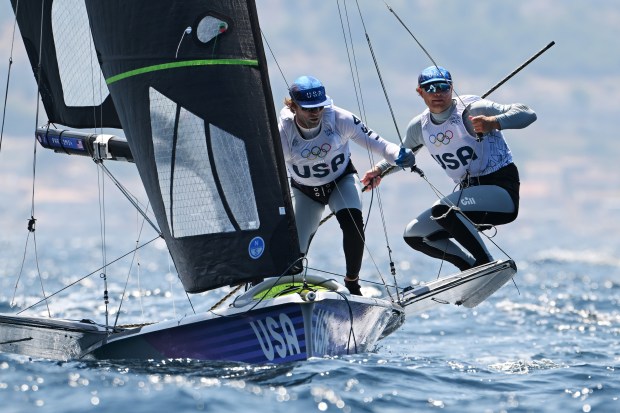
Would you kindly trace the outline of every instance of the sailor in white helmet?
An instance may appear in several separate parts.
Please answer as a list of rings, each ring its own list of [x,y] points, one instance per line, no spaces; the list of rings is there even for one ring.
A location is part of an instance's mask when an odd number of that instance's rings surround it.
[[[289,89],[290,97],[285,98],[284,107],[280,112],[279,127],[284,155],[291,181],[297,230],[302,254],[307,254],[310,242],[317,229],[326,205],[334,212],[343,233],[343,246],[346,264],[345,285],[353,295],[361,295],[359,278],[364,248],[364,240],[361,193],[362,187],[357,172],[351,160],[349,142],[352,141],[384,158],[388,163],[402,167],[411,167],[414,163],[413,152],[387,141],[371,130],[357,117],[350,112],[334,105],[321,82],[312,76],[301,76],[295,80]]]
[[[432,66],[423,70],[419,76],[416,90],[428,107],[425,111],[412,119],[408,126],[404,147],[412,149],[416,155],[420,148],[425,146],[433,158],[458,185],[458,190],[438,201],[406,226],[403,238],[411,247],[432,257],[447,260],[463,271],[489,262],[493,260],[480,235],[479,230],[511,222],[517,218],[519,207],[519,174],[501,130],[525,128],[537,119],[535,112],[522,103],[500,104],[472,95],[452,97],[453,83],[451,75],[446,69],[438,66]],[[380,174],[390,166],[384,159],[366,173],[361,181],[365,184],[376,186],[381,182]]]

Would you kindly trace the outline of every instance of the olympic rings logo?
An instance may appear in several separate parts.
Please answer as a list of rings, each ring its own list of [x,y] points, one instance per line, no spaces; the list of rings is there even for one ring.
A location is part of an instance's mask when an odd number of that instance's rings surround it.
[[[452,131],[449,130],[444,133],[440,133],[436,135],[431,135],[429,138],[430,143],[436,146],[436,147],[440,147],[443,143],[443,145],[448,145],[452,139],[453,135]]]
[[[325,142],[321,147],[315,146],[310,149],[305,149],[301,152],[301,156],[309,160],[314,160],[318,158],[324,158],[328,154],[331,149],[331,145]]]

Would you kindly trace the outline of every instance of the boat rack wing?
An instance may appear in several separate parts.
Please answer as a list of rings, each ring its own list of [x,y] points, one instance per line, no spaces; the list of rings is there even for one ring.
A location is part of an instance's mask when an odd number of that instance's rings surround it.
[[[498,260],[487,264],[413,288],[404,291],[400,304],[404,307],[407,315],[426,311],[438,305],[452,304],[469,308],[475,307],[485,300],[513,277],[517,270],[516,264],[511,260]]]

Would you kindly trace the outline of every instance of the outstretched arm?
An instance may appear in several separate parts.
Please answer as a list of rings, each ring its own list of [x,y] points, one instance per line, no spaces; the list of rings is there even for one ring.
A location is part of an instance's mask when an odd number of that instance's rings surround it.
[[[526,105],[518,103],[510,104],[501,104],[484,99],[474,102],[471,106],[463,115],[465,125],[469,132],[482,133],[487,133],[493,130],[512,129],[519,129],[527,127],[537,119],[536,113]]]
[[[363,184],[373,188],[377,187],[381,183],[381,178],[387,175],[401,170],[405,167],[409,168],[416,164],[415,155],[423,146],[423,140],[421,128],[421,117],[419,114],[408,124],[406,137],[400,150],[399,162],[393,162],[401,165],[396,167],[385,159],[379,162],[371,169],[365,173],[362,179]]]

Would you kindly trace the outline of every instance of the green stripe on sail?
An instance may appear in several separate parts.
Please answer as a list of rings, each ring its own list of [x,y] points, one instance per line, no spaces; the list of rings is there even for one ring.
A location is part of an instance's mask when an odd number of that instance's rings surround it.
[[[196,60],[176,62],[162,64],[136,69],[116,75],[106,79],[106,84],[109,85],[120,80],[130,77],[151,72],[163,70],[194,66],[225,65],[257,66],[258,66],[258,60],[232,59],[221,59],[219,60]]]

